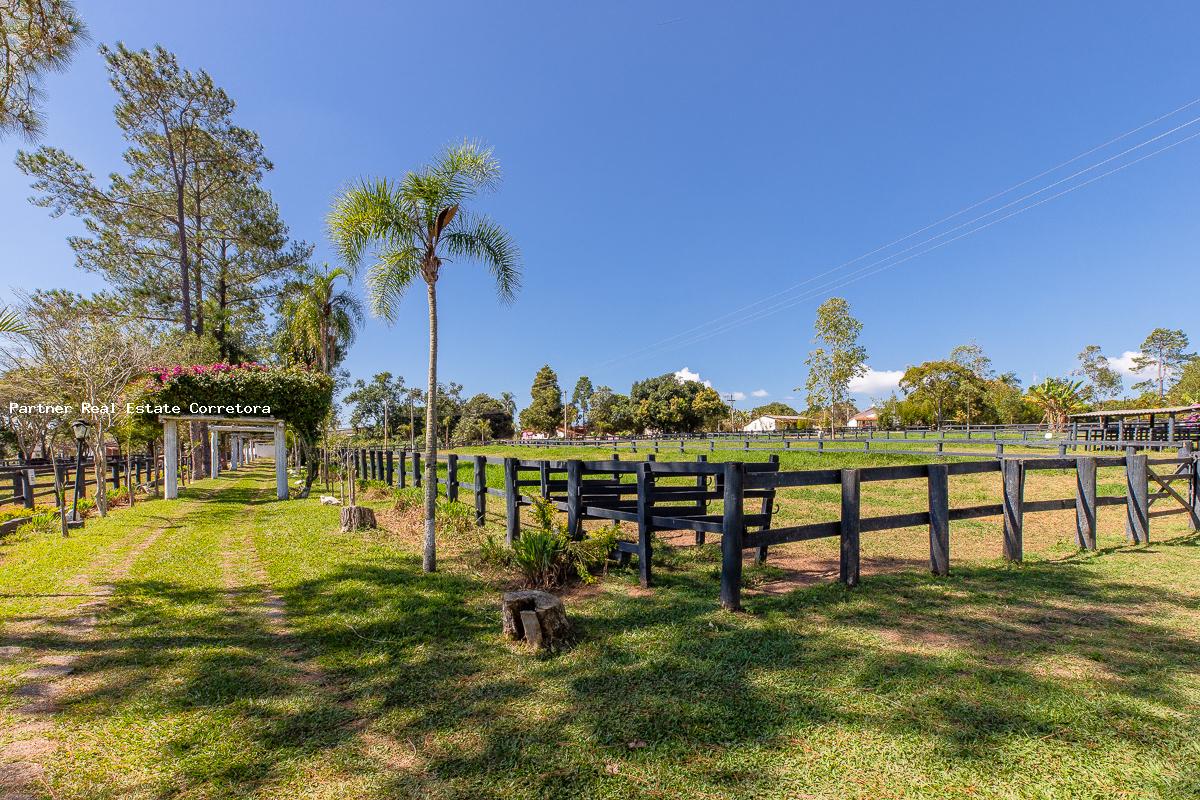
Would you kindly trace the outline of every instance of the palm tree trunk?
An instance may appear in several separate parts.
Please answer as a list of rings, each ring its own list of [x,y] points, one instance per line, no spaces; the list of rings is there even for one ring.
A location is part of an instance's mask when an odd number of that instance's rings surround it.
[[[436,571],[436,545],[435,538],[437,429],[435,416],[437,383],[437,322],[436,283],[428,282],[427,289],[429,320],[429,356],[425,435],[426,439],[425,456],[424,501],[425,531],[423,567],[426,572]]]

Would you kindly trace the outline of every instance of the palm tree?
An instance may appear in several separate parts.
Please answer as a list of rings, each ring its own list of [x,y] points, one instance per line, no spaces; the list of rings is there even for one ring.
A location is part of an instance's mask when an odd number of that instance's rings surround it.
[[[341,268],[330,269],[327,263],[320,269],[310,268],[301,279],[292,283],[286,291],[282,310],[286,333],[293,343],[315,358],[317,368],[326,374],[330,373],[336,361],[335,356],[353,342],[357,327],[362,323],[363,315],[360,301],[353,293],[335,288],[336,281],[340,278],[350,279],[349,271]]]
[[[392,322],[400,300],[419,278],[426,284],[429,327],[429,354],[426,402],[424,508],[425,535],[423,565],[426,572],[436,570],[435,534],[437,427],[437,358],[438,342],[436,285],[443,264],[457,258],[483,263],[493,275],[501,303],[511,303],[520,284],[520,258],[518,249],[507,232],[487,217],[469,213],[461,207],[484,191],[495,189],[500,177],[500,166],[491,149],[470,141],[446,148],[434,162],[408,174],[396,183],[385,179],[363,180],[336,198],[328,220],[330,235],[346,264],[356,268],[370,249],[375,260],[366,275],[370,302],[375,313]]]
[[[1053,432],[1060,432],[1064,430],[1070,414],[1083,408],[1083,382],[1065,380],[1054,378],[1048,378],[1041,383],[1029,388],[1028,393],[1029,399],[1043,411],[1044,419]]]
[[[30,332],[28,325],[23,320],[19,313],[9,308],[4,307],[0,307],[0,334],[5,334],[24,335]]]

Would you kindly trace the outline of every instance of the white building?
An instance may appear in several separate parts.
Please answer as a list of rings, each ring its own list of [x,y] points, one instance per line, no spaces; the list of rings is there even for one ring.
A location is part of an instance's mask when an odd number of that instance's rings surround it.
[[[742,429],[745,432],[774,432],[787,429],[795,429],[807,422],[807,418],[795,415],[764,415],[753,420]]]

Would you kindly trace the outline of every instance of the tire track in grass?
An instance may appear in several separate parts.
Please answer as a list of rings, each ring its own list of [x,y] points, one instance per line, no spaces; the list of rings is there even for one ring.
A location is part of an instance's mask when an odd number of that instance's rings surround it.
[[[412,744],[403,742],[372,728],[373,716],[364,712],[352,698],[350,689],[321,668],[314,657],[306,654],[302,635],[289,621],[286,601],[274,588],[254,539],[254,530],[262,524],[264,515],[256,515],[254,524],[243,529],[238,549],[245,559],[248,574],[258,591],[259,607],[265,626],[277,638],[283,654],[295,667],[298,680],[304,685],[318,688],[345,715],[346,721],[339,727],[350,735],[358,753],[376,767],[380,775],[389,776],[397,773],[424,774],[425,767]]]
[[[36,656],[32,667],[17,677],[24,681],[12,694],[26,701],[11,712],[15,719],[5,722],[6,734],[14,738],[0,749],[0,800],[32,800],[38,787],[46,788],[44,760],[53,755],[57,745],[50,735],[54,728],[54,718],[62,710],[56,700],[63,692],[76,664],[96,642],[95,629],[101,615],[109,609],[116,584],[127,576],[135,563],[161,536],[171,525],[149,525],[137,529],[139,534],[150,531],[128,551],[120,562],[108,567],[105,577],[95,582],[85,571],[71,581],[71,587],[93,598],[74,607],[71,615],[64,618],[47,617],[28,621],[17,630],[31,637],[44,628],[56,641],[67,646],[60,652],[44,652]],[[22,654],[26,648],[18,645],[5,645],[0,656],[11,658]],[[107,550],[88,566],[88,572],[106,560]]]

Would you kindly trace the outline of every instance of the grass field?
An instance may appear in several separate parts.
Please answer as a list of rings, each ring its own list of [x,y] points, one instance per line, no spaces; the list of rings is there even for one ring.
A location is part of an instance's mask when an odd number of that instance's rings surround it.
[[[820,573],[818,543],[780,547],[765,566],[747,570],[746,613],[722,613],[716,603],[719,545],[659,549],[655,588],[640,590],[632,570],[613,570],[596,586],[576,587],[565,596],[579,642],[556,655],[534,656],[500,638],[497,599],[511,580],[474,560],[473,534],[442,537],[441,573],[423,575],[413,519],[376,500],[385,531],[338,534],[336,509],[311,500],[276,502],[270,463],[188,487],[177,502],[151,501],[98,520],[67,540],[42,533],[0,544],[0,769],[11,796],[67,798],[425,798],[890,798],[1191,798],[1200,794],[1200,541],[1177,516],[1154,518],[1151,546],[1126,547],[1119,520],[1104,512],[1099,553],[1075,554],[1068,513],[1030,515],[1025,564],[1001,563],[998,519],[953,525],[951,577],[928,577],[924,531],[864,536],[864,583],[850,592]],[[920,481],[864,487],[864,511],[899,508],[925,492]],[[829,518],[837,498],[824,489],[780,498],[787,519]],[[992,475],[952,480],[955,504],[998,498]],[[1030,484],[1029,497],[1069,496],[1069,474]],[[898,461],[887,456],[808,457],[825,467]]]

